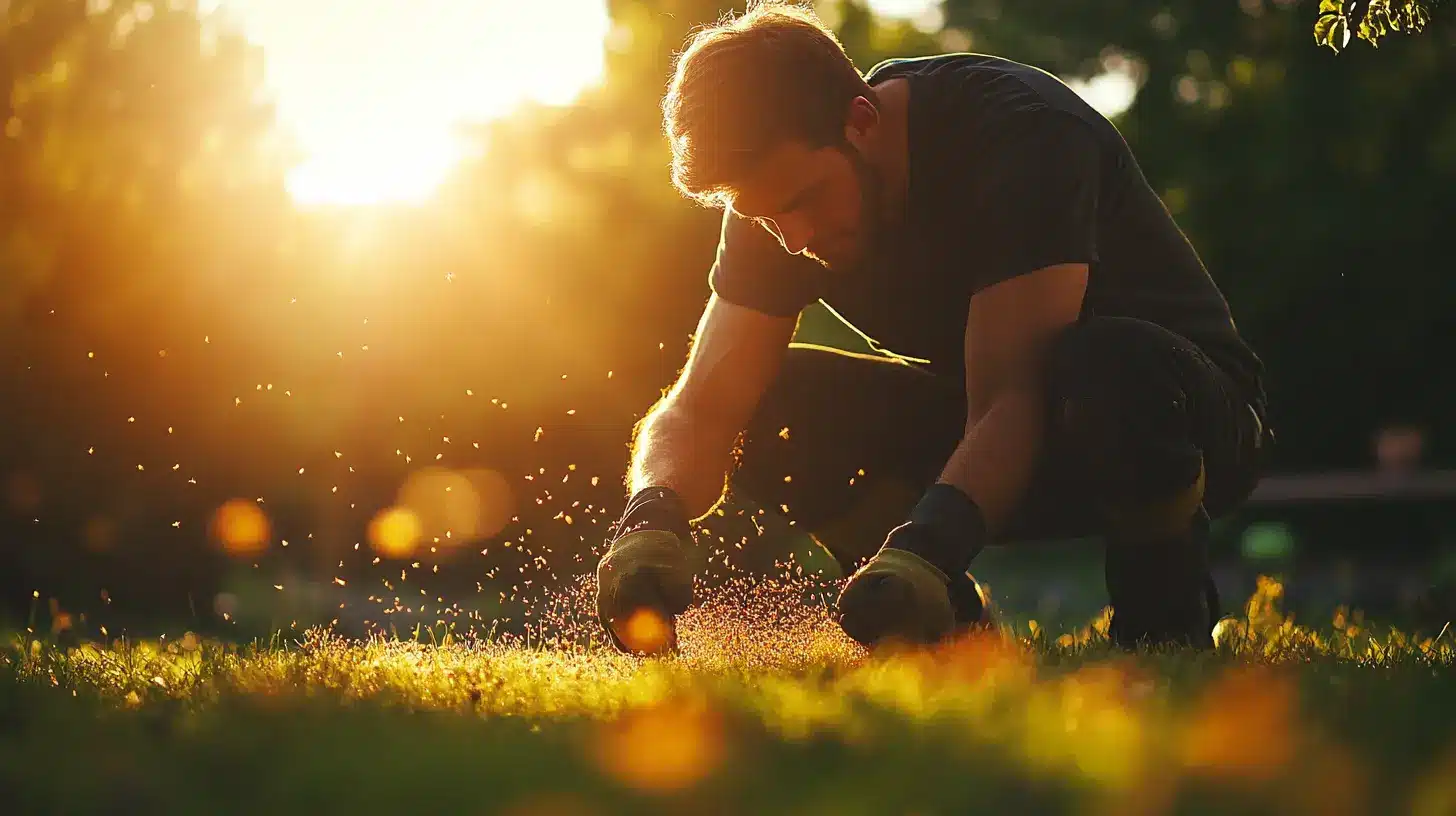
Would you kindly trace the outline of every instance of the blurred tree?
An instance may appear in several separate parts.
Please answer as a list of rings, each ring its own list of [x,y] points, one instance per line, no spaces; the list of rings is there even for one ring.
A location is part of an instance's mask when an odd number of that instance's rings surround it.
[[[205,385],[239,373],[221,370],[201,351],[207,333],[222,335],[220,314],[246,320],[247,307],[278,268],[270,256],[288,212],[281,182],[286,156],[272,138],[273,113],[260,94],[260,55],[240,37],[214,27],[191,0],[13,0],[0,6],[0,322],[0,399],[10,431],[0,436],[0,463],[18,467],[37,484],[43,503],[29,514],[69,522],[47,534],[79,542],[79,527],[89,515],[109,515],[126,536],[136,520],[167,510],[153,499],[162,469],[154,460],[174,424],[195,440]],[[132,414],[146,422],[129,434],[110,431]],[[33,528],[7,540],[13,547],[37,534]],[[64,548],[45,556],[64,561]]]

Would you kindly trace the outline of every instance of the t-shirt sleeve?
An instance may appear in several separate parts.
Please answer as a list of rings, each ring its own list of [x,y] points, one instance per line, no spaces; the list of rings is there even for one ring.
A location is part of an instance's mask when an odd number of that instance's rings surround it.
[[[974,291],[1049,266],[1071,263],[1095,263],[1098,259],[1097,228],[1102,152],[1092,127],[1071,114],[1043,110],[1018,113],[997,129],[993,142],[972,165],[975,169],[971,183],[976,204],[971,209],[972,222],[966,232],[972,243],[964,248],[975,272]]]
[[[716,258],[710,272],[709,281],[712,291],[723,300],[773,316],[796,317],[808,305],[821,297],[822,267],[813,259],[788,253],[775,236],[753,221],[725,208]]]

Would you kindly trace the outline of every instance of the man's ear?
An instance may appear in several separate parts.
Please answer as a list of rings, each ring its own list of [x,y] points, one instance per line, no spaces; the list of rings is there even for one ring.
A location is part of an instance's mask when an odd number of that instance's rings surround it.
[[[851,144],[858,148],[863,149],[869,132],[880,122],[880,112],[872,101],[863,96],[857,96],[850,103],[845,126],[845,139]]]

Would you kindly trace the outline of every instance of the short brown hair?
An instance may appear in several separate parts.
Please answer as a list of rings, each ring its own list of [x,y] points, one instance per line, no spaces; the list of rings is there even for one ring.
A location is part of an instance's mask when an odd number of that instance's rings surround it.
[[[835,36],[809,8],[775,0],[755,2],[740,17],[726,16],[715,25],[699,30],[678,57],[672,81],[662,103],[665,131],[672,149],[672,177],[674,185],[687,196],[711,207],[728,203],[729,186],[750,171],[766,151],[788,140],[799,140],[815,148],[840,142],[850,102],[857,96],[876,97]]]

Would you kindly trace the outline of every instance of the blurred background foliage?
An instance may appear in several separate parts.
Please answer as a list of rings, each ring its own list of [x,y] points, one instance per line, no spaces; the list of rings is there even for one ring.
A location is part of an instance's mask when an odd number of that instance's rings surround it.
[[[677,197],[669,185],[658,107],[673,56],[691,30],[729,9],[703,0],[608,0],[603,76],[568,105],[524,104],[507,116],[461,126],[474,150],[425,201],[367,206],[301,206],[288,192],[288,174],[302,159],[265,81],[268,54],[198,0],[0,0],[0,283],[0,586],[11,609],[29,602],[32,589],[101,605],[99,590],[133,608],[209,616],[215,596],[236,572],[346,585],[396,569],[411,572],[410,599],[395,586],[383,604],[433,603],[441,586],[507,599],[588,571],[607,524],[620,510],[630,428],[679,369],[703,301],[718,216]],[[1289,0],[948,1],[904,16],[842,0],[818,6],[863,71],[882,58],[972,49],[1043,66],[1092,95],[1122,89],[1113,118],[1229,298],[1242,329],[1266,360],[1282,470],[1365,466],[1375,430],[1395,421],[1431,428],[1431,461],[1451,464],[1456,391],[1448,356],[1456,336],[1456,277],[1442,242],[1456,207],[1456,111],[1449,90],[1456,68],[1454,15],[1436,13],[1423,34],[1336,54],[1309,41],[1319,4]],[[419,543],[374,555],[369,523],[424,466],[487,469],[504,476],[510,494],[476,498],[511,507],[514,522],[458,540],[426,520]],[[268,545],[241,558],[219,546],[215,509],[237,497],[259,501],[269,520]],[[755,561],[741,534],[728,519],[708,537],[710,556]],[[518,67],[527,73],[556,58],[548,49]],[[821,313],[804,329],[835,335]]]

